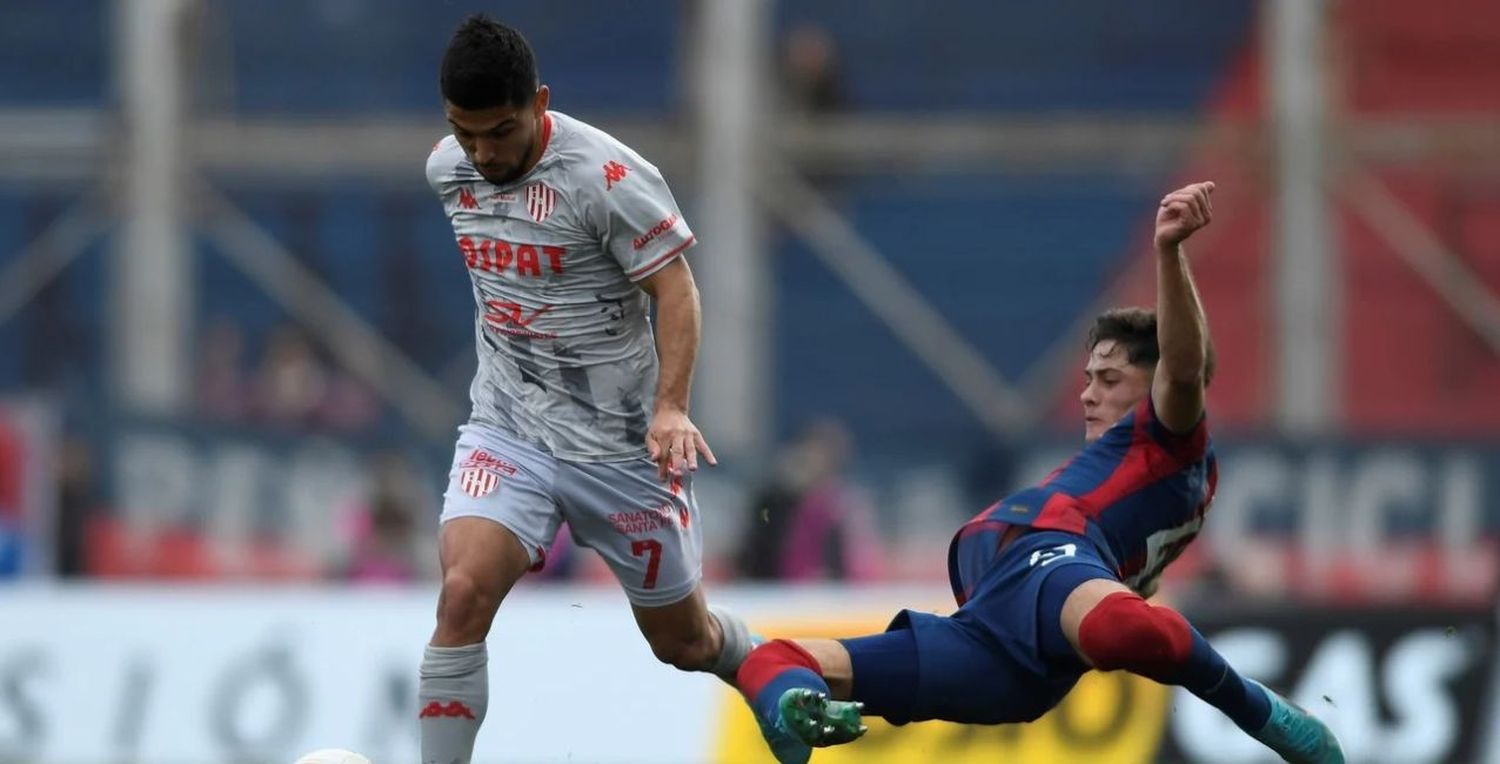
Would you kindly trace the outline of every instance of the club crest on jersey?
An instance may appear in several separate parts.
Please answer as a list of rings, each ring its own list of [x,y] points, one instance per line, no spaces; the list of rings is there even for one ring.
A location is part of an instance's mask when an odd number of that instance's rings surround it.
[[[492,470],[477,466],[463,469],[460,473],[459,482],[461,488],[465,494],[473,498],[482,498],[493,492],[498,486],[500,482],[500,477],[498,473]]]
[[[526,197],[528,213],[535,222],[539,224],[545,221],[554,211],[556,204],[556,192],[548,186],[542,183],[535,183],[526,188]]]
[[[518,470],[516,466],[477,447],[462,461],[459,476],[459,485],[466,495],[475,498],[482,498],[493,492],[499,485],[502,475],[514,476]]]

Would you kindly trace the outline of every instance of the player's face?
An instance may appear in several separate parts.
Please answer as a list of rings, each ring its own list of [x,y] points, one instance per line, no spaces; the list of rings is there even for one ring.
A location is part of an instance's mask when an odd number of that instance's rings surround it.
[[[445,101],[444,110],[454,136],[480,174],[491,183],[502,185],[513,181],[529,170],[536,161],[544,116],[549,102],[549,90],[542,85],[531,103],[523,106],[499,106],[473,110],[464,109]]]
[[[1137,405],[1150,392],[1153,369],[1129,363],[1127,349],[1115,341],[1106,339],[1099,342],[1092,349],[1084,371],[1085,387],[1080,397],[1084,409],[1086,441],[1093,442]]]

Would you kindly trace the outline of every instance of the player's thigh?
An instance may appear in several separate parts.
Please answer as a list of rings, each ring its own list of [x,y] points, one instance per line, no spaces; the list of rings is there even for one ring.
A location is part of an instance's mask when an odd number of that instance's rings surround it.
[[[664,612],[669,616],[705,613],[700,597],[696,605],[690,599],[701,578],[702,534],[690,475],[669,484],[658,479],[655,464],[643,458],[624,462],[594,463],[559,463],[557,496],[577,542],[596,550],[610,567],[634,607],[656,609],[684,602],[679,608]]]
[[[910,610],[899,613],[890,630],[910,629],[915,639],[919,678],[905,718],[891,718],[895,722],[941,720],[972,724],[995,724],[1033,721],[1057,704],[1077,680],[1080,673],[1056,675],[1040,673],[981,631],[963,620]],[[851,649],[855,697],[859,699],[863,659],[858,651]]]
[[[443,595],[445,599],[457,598],[499,602],[532,565],[526,547],[509,528],[485,517],[465,516],[445,521],[440,530],[440,557],[443,575]]]
[[[1015,626],[1018,634],[1035,629],[1039,659],[1055,668],[1073,668],[1086,659],[1078,649],[1078,630],[1083,620],[1101,600],[1112,594],[1130,591],[1104,561],[1094,543],[1085,537],[1059,532],[1036,532],[1022,537],[1002,557],[1000,567],[1015,570],[1020,579],[1012,585],[988,587],[987,595],[1007,612],[1034,612],[1036,618],[1024,620]]]
[[[498,590],[502,596],[527,569],[539,569],[562,519],[551,493],[556,463],[534,448],[470,425],[461,431],[445,492],[441,518],[440,553],[445,583],[456,574],[487,591]]]

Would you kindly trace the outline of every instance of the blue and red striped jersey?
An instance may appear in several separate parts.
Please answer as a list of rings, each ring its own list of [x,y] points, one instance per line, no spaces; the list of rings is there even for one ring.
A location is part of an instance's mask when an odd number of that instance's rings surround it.
[[[1214,494],[1218,469],[1205,417],[1188,433],[1174,433],[1158,421],[1149,395],[1127,415],[1037,485],[1011,494],[988,508],[961,527],[950,546],[950,578],[960,605],[997,555],[1003,540],[1018,526],[1075,533],[1092,538],[1125,584],[1146,596],[1153,592],[1162,572],[1197,535]]]

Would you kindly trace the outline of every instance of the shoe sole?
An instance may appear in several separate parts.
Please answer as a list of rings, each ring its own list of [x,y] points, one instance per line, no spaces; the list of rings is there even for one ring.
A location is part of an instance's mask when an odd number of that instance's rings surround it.
[[[803,688],[795,688],[785,692],[778,701],[783,724],[787,730],[812,747],[825,747],[852,742],[862,736],[869,728],[861,722],[862,703],[832,700],[825,693]]]

